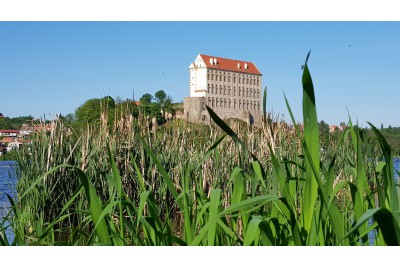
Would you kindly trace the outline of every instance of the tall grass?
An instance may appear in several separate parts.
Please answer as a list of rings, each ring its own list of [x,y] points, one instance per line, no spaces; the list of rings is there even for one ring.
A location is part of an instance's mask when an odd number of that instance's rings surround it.
[[[108,125],[106,112],[95,125],[88,125],[84,133],[76,134],[60,121],[50,133],[38,134],[31,150],[21,151],[18,160],[18,199],[9,198],[12,209],[7,218],[15,235],[13,245],[313,245],[369,245],[368,233],[374,231],[374,245],[398,245],[400,239],[398,198],[394,178],[391,151],[382,135],[373,127],[380,149],[367,150],[360,130],[349,121],[349,126],[337,139],[333,138],[325,151],[320,150],[316,102],[307,57],[303,75],[303,125],[297,123],[285,98],[292,120],[292,126],[266,111],[267,95],[264,91],[264,119],[261,127],[253,127],[236,120],[224,122],[207,106],[214,123],[210,125],[197,125],[175,120],[157,128],[150,127],[150,119],[142,116],[135,118],[126,113],[115,118],[113,125]],[[10,245],[5,235],[0,234],[0,244]],[[4,225],[0,232],[5,233]]]

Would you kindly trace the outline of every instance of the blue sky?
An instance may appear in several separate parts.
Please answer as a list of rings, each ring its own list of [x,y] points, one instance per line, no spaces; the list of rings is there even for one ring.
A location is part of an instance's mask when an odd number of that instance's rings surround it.
[[[333,125],[348,121],[347,107],[353,120],[365,127],[369,121],[378,126],[400,126],[397,109],[400,93],[400,22],[395,22],[0,22],[0,90],[2,97],[0,112],[9,117],[32,115],[36,117],[57,113],[66,114],[71,113],[88,99],[106,96],[131,98],[133,88],[136,100],[145,93],[153,94],[162,89],[177,102],[188,96],[188,67],[199,53],[254,62],[263,74],[263,85],[268,87],[267,110],[283,115],[285,120],[290,121],[283,96],[285,92],[298,122],[302,119],[301,106],[302,96],[301,67],[309,50],[311,50],[309,65],[315,89],[318,119]]]

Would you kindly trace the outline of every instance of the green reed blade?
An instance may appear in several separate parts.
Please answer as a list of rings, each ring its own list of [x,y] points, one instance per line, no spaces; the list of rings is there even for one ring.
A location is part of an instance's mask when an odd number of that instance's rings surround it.
[[[219,210],[221,191],[221,189],[213,189],[211,190],[210,203],[210,208],[209,217],[212,218],[208,232],[208,246],[214,246],[215,244],[216,235],[217,227],[217,215]]]
[[[190,245],[195,246],[199,245],[201,241],[202,241],[209,230],[212,224],[216,223],[218,218],[227,214],[231,214],[237,212],[245,213],[249,209],[255,206],[259,205],[264,205],[272,201],[279,199],[279,197],[267,195],[257,196],[250,199],[247,199],[238,203],[234,204],[230,206],[213,217],[210,216],[208,221],[200,230],[198,234]]]
[[[107,145],[107,149],[109,158],[111,165],[112,170],[112,174],[111,176],[116,189],[120,201],[119,202],[119,218],[122,218],[119,220],[120,226],[120,238],[123,239],[124,237],[124,227],[123,214],[122,201],[123,197],[122,186],[122,180],[111,150],[109,143]]]
[[[373,216],[374,220],[378,222],[379,227],[382,232],[385,242],[390,246],[399,246],[400,244],[400,230],[399,225],[392,212],[385,208],[380,208]]]
[[[139,137],[140,140],[143,146],[147,152],[153,160],[161,174],[164,181],[168,188],[178,205],[181,211],[185,210],[184,209],[183,199],[178,199],[179,195],[169,175],[166,171],[165,169],[159,161],[148,145],[147,145],[142,137]]]
[[[311,157],[306,144],[303,143],[304,152],[306,157],[310,163],[310,166],[319,189],[318,191],[325,206],[326,206],[327,210],[332,226],[333,231],[334,231],[336,236],[340,239],[344,234],[345,227],[343,217],[336,203],[334,202],[329,202],[329,197],[328,199],[327,191],[324,186],[317,171],[317,167],[314,164]]]
[[[266,105],[267,99],[267,86],[265,86],[263,96],[263,119],[264,125],[267,125],[267,109]]]
[[[296,132],[297,135],[300,139],[300,132],[299,127],[296,122],[292,111],[289,103],[285,94],[284,93],[284,97],[286,105],[286,106],[290,115],[292,122]]]
[[[253,217],[248,224],[248,226],[245,234],[244,237],[243,245],[246,246],[248,246],[251,245],[254,241],[255,245],[260,236],[260,232],[259,225],[262,221],[259,217]]]
[[[237,143],[241,145],[247,152],[249,152],[253,159],[254,160],[258,161],[257,157],[248,149],[246,145],[237,135],[218,115],[209,107],[206,104],[206,107],[210,115],[210,116],[217,125],[226,133]]]
[[[398,225],[400,223],[399,202],[398,196],[395,184],[394,175],[393,157],[392,154],[391,149],[385,138],[379,130],[375,126],[368,122],[377,138],[378,138],[379,143],[385,159],[385,163],[383,174],[383,181],[385,190],[388,200],[389,208],[393,213]],[[382,202],[381,205],[385,205]]]
[[[111,240],[108,231],[106,222],[103,217],[101,220],[100,218],[102,211],[102,207],[101,202],[99,198],[93,185],[83,171],[76,167],[70,166],[75,169],[79,176],[81,182],[85,190],[85,194],[87,199],[89,203],[90,212],[92,216],[93,223],[98,226],[96,232],[99,238],[100,242],[106,245],[112,245]]]
[[[303,112],[304,134],[305,145],[306,145],[310,154],[310,157],[306,157],[305,163],[306,163],[306,180],[304,195],[303,215],[305,228],[308,233],[311,229],[311,226],[314,209],[318,194],[317,188],[317,184],[315,176],[319,176],[319,136],[319,132],[316,109],[314,91],[313,85],[307,62],[311,51],[310,51],[307,56],[304,67],[302,79],[303,89]],[[315,168],[315,174],[311,169],[313,164]]]

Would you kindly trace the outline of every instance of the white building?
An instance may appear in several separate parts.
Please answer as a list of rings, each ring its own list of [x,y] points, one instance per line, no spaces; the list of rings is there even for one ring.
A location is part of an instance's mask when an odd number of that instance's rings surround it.
[[[184,113],[187,120],[192,122],[205,121],[209,119],[208,113],[205,108],[205,104],[210,107],[222,118],[238,118],[252,123],[261,121],[262,97],[262,75],[254,63],[247,61],[237,60],[199,54],[189,67],[189,97],[184,99]]]

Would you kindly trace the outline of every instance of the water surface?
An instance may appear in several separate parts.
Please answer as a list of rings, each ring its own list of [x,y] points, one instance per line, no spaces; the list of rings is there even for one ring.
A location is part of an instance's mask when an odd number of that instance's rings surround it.
[[[15,199],[17,178],[16,177],[16,161],[0,161],[0,223],[10,210],[10,204],[6,194],[8,194]],[[14,238],[11,228],[6,231],[7,238],[11,244]],[[3,222],[7,225],[7,222]]]

